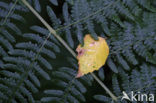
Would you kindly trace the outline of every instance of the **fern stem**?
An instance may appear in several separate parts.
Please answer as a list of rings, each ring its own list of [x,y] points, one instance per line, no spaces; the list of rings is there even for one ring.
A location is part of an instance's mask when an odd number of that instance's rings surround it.
[[[76,54],[68,45],[56,32],[42,17],[30,6],[32,5],[28,5],[30,4],[25,0],[22,0],[22,1],[31,11],[44,25],[51,33],[52,34],[60,41],[71,54],[76,58]],[[104,83],[101,83],[103,82],[99,79],[98,78],[94,73],[91,73],[93,77],[102,87],[112,98],[112,99],[116,101],[117,99],[115,95],[106,87]]]
[[[60,31],[61,30],[69,27],[73,25],[78,24],[78,23],[83,21],[101,12],[111,6],[119,2],[119,0],[118,0],[114,2],[109,4],[109,5],[106,6],[100,9],[95,12],[94,12],[87,16],[81,19],[69,24],[69,25],[64,26],[56,29],[56,31]]]
[[[90,74],[94,77],[94,78],[101,86],[101,88],[102,86],[105,90],[111,97],[114,101],[117,101],[117,97],[103,84],[105,83],[101,83],[103,82],[93,73]]]
[[[73,50],[69,47],[63,39],[58,35],[57,34],[55,30],[41,17],[31,6],[32,5],[28,5],[30,4],[25,0],[22,0],[23,2],[32,12],[44,25],[56,38],[60,41],[71,54],[75,57],[76,57],[76,55]]]
[[[28,74],[31,69],[27,69],[24,73],[24,74],[21,79],[18,83],[16,87],[13,91],[12,95],[9,97],[8,103],[11,103],[11,96],[14,97],[14,96],[16,92],[20,86],[20,84],[21,86],[25,78],[27,78]],[[39,54],[43,48],[47,41],[50,36],[50,32],[49,34],[43,43],[38,52],[34,58],[34,59],[30,65],[29,64],[29,68],[33,68],[33,64],[34,64],[36,59],[38,58]]]
[[[16,6],[18,0],[16,0],[13,5],[10,9],[7,15],[6,15],[4,20],[1,26],[5,25],[7,20],[15,6]]]

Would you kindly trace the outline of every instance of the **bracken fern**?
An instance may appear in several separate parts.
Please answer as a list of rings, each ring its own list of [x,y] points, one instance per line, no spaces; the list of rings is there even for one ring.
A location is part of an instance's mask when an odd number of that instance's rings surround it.
[[[105,66],[101,67],[101,70],[95,72],[102,82],[106,82],[108,87],[115,95],[118,103],[128,103],[128,101],[120,101],[122,96],[122,91],[126,91],[127,94],[131,91],[149,93],[155,93],[156,89],[155,79],[156,75],[156,23],[156,1],[152,0],[66,0],[62,1],[56,0],[27,0],[30,5],[46,19],[51,27],[53,27],[57,34],[63,38],[70,48],[75,49],[80,42],[83,46],[83,36],[88,33],[97,41],[97,35],[106,38],[110,48],[110,54]],[[113,103],[113,100],[104,90],[99,92],[100,86],[94,82],[93,77],[89,74],[76,80],[75,76],[78,68],[77,61],[68,52],[54,35],[45,27],[41,25],[39,20],[33,20],[38,22],[37,23],[27,19],[28,18],[36,19],[34,15],[30,11],[21,0],[12,0],[14,1],[1,0],[0,3],[0,75],[0,103],[39,103],[43,102],[56,103],[84,103],[97,102]],[[56,8],[61,10],[57,11]]]

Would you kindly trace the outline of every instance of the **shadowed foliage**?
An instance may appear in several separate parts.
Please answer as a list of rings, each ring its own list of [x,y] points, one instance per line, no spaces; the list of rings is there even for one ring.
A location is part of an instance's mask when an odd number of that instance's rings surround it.
[[[61,36],[74,51],[76,49],[78,44],[83,44],[83,37],[89,33],[96,40],[98,40],[97,36],[104,37],[109,45],[110,51],[109,57],[106,62],[106,65],[102,67],[99,71],[95,71],[96,74],[100,79],[118,98],[117,103],[128,103],[128,101],[121,101],[122,91],[126,91],[127,94],[131,91],[147,93],[156,93],[156,37],[156,0],[27,0],[36,11],[56,30],[57,34]],[[22,2],[21,0],[1,0],[0,3],[0,75],[0,102],[5,103],[81,103],[114,103],[111,97],[94,81],[93,77],[89,74],[77,79],[75,77],[78,69],[77,60],[73,58],[58,40],[52,35],[47,39],[49,32]]]

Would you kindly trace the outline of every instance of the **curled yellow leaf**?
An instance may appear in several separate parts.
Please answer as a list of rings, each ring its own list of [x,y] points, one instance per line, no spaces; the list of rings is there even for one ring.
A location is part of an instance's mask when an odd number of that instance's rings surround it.
[[[83,76],[83,75],[94,71],[95,70],[99,70],[101,66],[103,66],[104,65],[109,54],[109,48],[107,44],[105,39],[101,37],[98,37],[99,41],[98,39],[97,41],[92,38],[88,33],[84,38],[84,45],[82,46],[83,45],[78,45],[77,49],[75,50],[78,52],[78,56],[77,56],[79,67],[77,76],[76,76],[77,78]]]

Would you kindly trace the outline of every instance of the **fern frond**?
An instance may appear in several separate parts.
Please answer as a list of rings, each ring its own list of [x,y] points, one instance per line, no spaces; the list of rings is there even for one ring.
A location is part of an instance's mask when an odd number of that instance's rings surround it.
[[[58,68],[57,71],[53,71],[52,73],[52,77],[54,77],[58,79],[54,79],[50,82],[52,83],[56,82],[55,83],[53,86],[57,86],[57,89],[52,89],[46,90],[43,92],[49,96],[46,97],[44,97],[40,100],[43,102],[69,102],[69,103],[74,100],[75,102],[82,101],[84,102],[85,100],[85,96],[84,98],[83,93],[85,93],[87,88],[84,86],[82,81],[81,80],[77,80],[74,78],[75,76],[76,71],[71,68],[65,67],[61,67],[63,68]]]
[[[69,25],[71,21],[69,15],[68,10],[68,6],[66,2],[63,6],[63,14],[65,22],[64,25]],[[73,48],[74,46],[74,42],[71,35],[70,28],[66,28],[65,31],[66,39],[69,45]]]
[[[0,36],[0,44],[4,47],[2,48],[6,48],[8,50],[12,50],[13,48],[13,47],[10,42],[6,39],[3,38],[5,37]]]
[[[120,91],[126,91],[126,93],[130,93],[131,91],[138,92],[138,91],[141,92],[149,94],[147,93],[153,93],[154,95],[155,91],[155,88],[156,90],[155,85],[156,85],[155,82],[154,78],[155,76],[156,69],[153,68],[156,68],[150,65],[145,65],[147,64],[143,63],[140,68],[136,68],[130,73],[132,74],[128,74],[124,72],[126,71],[123,71],[121,67],[119,67],[119,74],[117,75],[113,75],[112,81],[113,87],[112,85],[113,89],[113,90],[116,95],[118,95],[118,102],[121,103],[126,103],[128,102],[124,101],[121,102],[122,92]],[[107,97],[107,95],[99,95],[99,94],[94,96],[95,99],[103,102],[107,102],[111,101],[111,98]],[[119,79],[121,76],[121,80]],[[122,82],[121,84],[120,86],[120,82]]]
[[[13,23],[9,22],[6,24],[6,28],[7,26],[10,31],[10,29],[16,33],[14,34],[21,36],[22,34],[21,30]]]
[[[113,62],[111,58],[108,58],[108,59],[107,63],[110,68],[113,72],[118,73],[117,67],[114,62]]]
[[[46,29],[42,27],[38,26],[33,26],[29,28],[31,29],[37,33],[41,33],[40,34],[47,37],[49,33],[50,32]],[[56,38],[52,35],[49,37],[49,39],[58,45],[60,45],[60,44]],[[61,51],[57,49],[59,53]]]
[[[57,6],[58,6],[58,1],[56,0],[49,0],[51,3]]]
[[[50,18],[50,19],[53,24],[51,25],[55,28],[54,29],[60,28],[59,27],[61,23],[60,19],[57,18],[53,10],[48,6],[47,7],[47,12]]]
[[[33,40],[39,44],[40,46],[44,41],[44,40],[41,36],[31,33],[27,33],[22,36],[31,40]],[[58,46],[52,42],[48,41],[47,42],[45,45],[46,46],[50,48],[51,48],[57,52],[60,51]]]
[[[128,103],[128,101],[120,101],[122,95],[122,91],[126,91],[127,94],[131,91],[137,91],[155,94],[156,88],[155,80],[156,76],[156,70],[155,66],[156,56],[156,22],[156,7],[155,9],[156,2],[153,0],[75,0],[66,0],[62,1],[54,0],[43,1],[39,0],[26,0],[31,4],[28,9],[22,1],[15,0],[9,2],[4,0],[0,2],[0,59],[0,103],[39,103],[44,102],[61,103],[84,103],[101,101],[101,102],[112,103],[114,102],[107,93],[103,92],[93,80],[94,76],[89,74],[76,80],[75,76],[78,68],[77,61],[69,55],[66,52],[62,46],[61,43],[65,46],[74,57],[76,57],[75,53],[71,48],[75,49],[78,44],[83,44],[83,36],[86,34],[90,34],[93,38],[97,40],[97,36],[105,37],[110,48],[110,54],[105,66],[98,71],[96,71],[103,83],[108,82],[108,87],[116,95],[118,100],[117,103]],[[29,10],[30,9],[43,24],[46,28],[42,27],[36,20],[26,20],[28,16],[33,16]],[[62,12],[58,12],[55,8],[62,9]],[[47,21],[51,24],[53,28],[51,28],[46,21]],[[41,13],[43,17],[41,20],[41,16],[37,12]],[[112,72],[109,75],[106,71]],[[96,91],[90,91],[90,89],[94,89]],[[32,6],[36,9],[34,10],[31,6]],[[46,12],[45,9],[42,7],[46,7]],[[46,20],[42,19],[46,17]],[[91,98],[93,97],[96,101]]]

